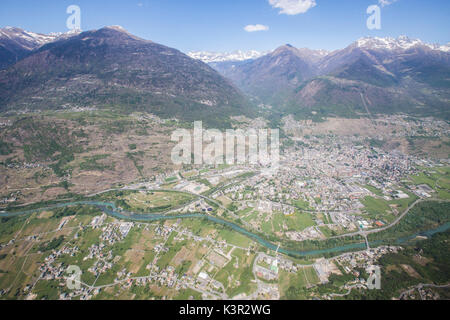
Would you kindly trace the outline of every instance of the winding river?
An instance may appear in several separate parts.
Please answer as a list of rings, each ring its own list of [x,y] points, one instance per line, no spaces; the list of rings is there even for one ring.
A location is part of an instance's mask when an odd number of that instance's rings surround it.
[[[72,202],[56,204],[48,207],[23,211],[13,212],[4,212],[0,213],[0,217],[15,217],[53,209],[61,208],[78,205],[87,205],[96,207],[106,214],[121,220],[127,220],[137,222],[150,222],[171,220],[184,219],[206,219],[214,223],[224,225],[241,234],[255,241],[261,245],[269,249],[287,255],[299,257],[311,256],[332,253],[338,253],[360,249],[362,250],[366,248],[365,242],[339,246],[326,249],[306,251],[297,251],[280,248],[276,245],[264,239],[260,236],[245,229],[233,223],[217,217],[201,214],[200,213],[194,214],[165,215],[159,214],[138,214],[126,212],[122,212],[118,210],[114,203],[110,203],[97,201],[79,201],[77,202]],[[401,244],[409,241],[419,236],[425,236],[429,237],[437,233],[444,232],[450,229],[450,221],[445,224],[437,228],[423,232],[417,233],[407,237],[397,239],[395,244]],[[369,242],[370,247],[379,245],[381,241]]]

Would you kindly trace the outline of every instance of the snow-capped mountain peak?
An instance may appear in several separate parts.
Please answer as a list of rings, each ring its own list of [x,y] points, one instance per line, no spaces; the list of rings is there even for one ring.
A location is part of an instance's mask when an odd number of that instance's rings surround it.
[[[19,28],[13,27],[6,27],[0,30],[0,38],[5,38],[16,42],[20,42],[23,47],[29,50],[32,50],[36,48],[59,39],[69,37],[80,33],[80,31],[70,31],[66,33],[52,33],[47,35],[28,31]]]
[[[256,59],[270,52],[261,52],[253,50],[247,51],[243,51],[240,50],[229,53],[207,52],[208,51],[190,52],[187,55],[194,59],[200,60],[206,63],[220,62],[231,61],[243,61],[252,59]]]
[[[390,37],[383,38],[379,37],[367,37],[359,39],[356,43],[357,47],[366,49],[399,50],[407,50],[419,46],[425,46],[433,50],[437,50],[442,51],[449,52],[450,50],[449,44],[445,45],[433,44],[429,44],[425,43],[419,39],[411,39],[406,36],[399,36],[397,39]]]

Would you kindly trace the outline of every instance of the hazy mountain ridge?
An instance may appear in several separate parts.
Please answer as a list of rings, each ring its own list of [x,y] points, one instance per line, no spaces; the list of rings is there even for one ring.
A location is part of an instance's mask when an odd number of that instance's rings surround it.
[[[194,59],[200,60],[206,63],[211,63],[233,61],[231,62],[241,61],[252,60],[268,54],[270,52],[260,52],[255,50],[245,51],[238,50],[230,53],[211,52],[205,51],[189,52],[187,55]]]
[[[225,63],[210,64],[231,80],[246,93],[258,98],[263,102],[281,108],[285,108],[294,113],[307,113],[313,111],[346,115],[357,113],[368,113],[403,112],[417,114],[431,114],[449,117],[450,85],[450,57],[449,46],[431,45],[418,40],[412,40],[406,37],[396,38],[362,38],[344,49],[326,53],[319,51],[295,48],[290,45],[284,45],[269,54],[257,59],[237,64]]]

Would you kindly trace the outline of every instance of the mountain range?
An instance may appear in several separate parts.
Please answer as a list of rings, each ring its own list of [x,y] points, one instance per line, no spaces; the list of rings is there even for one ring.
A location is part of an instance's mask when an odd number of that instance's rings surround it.
[[[187,120],[206,120],[218,126],[230,115],[255,115],[255,104],[264,104],[270,110],[284,114],[290,113],[301,117],[322,116],[370,116],[380,113],[403,113],[420,116],[429,115],[450,119],[450,45],[432,45],[405,37],[394,38],[362,38],[343,49],[331,52],[284,45],[271,52],[262,53],[257,51],[225,53],[191,52],[187,55],[175,49],[136,37],[120,27],[114,26],[91,31],[44,35],[9,27],[0,30],[0,111],[16,110],[61,109],[76,107],[110,107],[126,111],[147,111],[166,118],[174,117]]]
[[[244,61],[230,61],[209,63],[217,70],[232,81],[246,93],[263,103],[294,114],[304,115],[309,114],[332,114],[340,116],[350,116],[360,114],[392,113],[397,112],[420,115],[430,115],[449,118],[450,102],[450,46],[431,45],[402,36],[397,39],[389,38],[362,38],[344,49],[331,52],[320,50],[299,49],[287,44],[262,57]]]
[[[205,63],[191,58],[179,51],[156,43],[133,36],[121,27],[115,26],[63,36],[46,37],[14,29],[15,37],[9,32],[10,47],[19,48],[9,60],[13,62],[0,72],[0,110],[13,110],[55,109],[90,106],[102,107],[107,106],[127,110],[143,110],[168,118],[174,117],[187,120],[216,119],[220,121],[225,115],[244,114],[248,106],[247,99],[234,85]]]

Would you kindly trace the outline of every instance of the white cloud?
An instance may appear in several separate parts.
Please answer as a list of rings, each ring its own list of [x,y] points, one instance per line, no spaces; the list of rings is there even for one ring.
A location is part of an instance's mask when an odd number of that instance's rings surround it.
[[[269,27],[264,25],[258,24],[254,25],[248,25],[244,27],[244,30],[248,32],[266,31],[270,30],[269,29]]]
[[[316,1],[314,0],[269,0],[269,4],[274,8],[276,8],[280,9],[280,14],[293,15],[302,14],[300,13],[305,13],[310,9],[316,6]],[[386,0],[381,0],[384,1],[388,1]]]
[[[394,3],[395,2],[399,1],[397,0],[379,0],[379,4],[383,7],[388,6]]]

